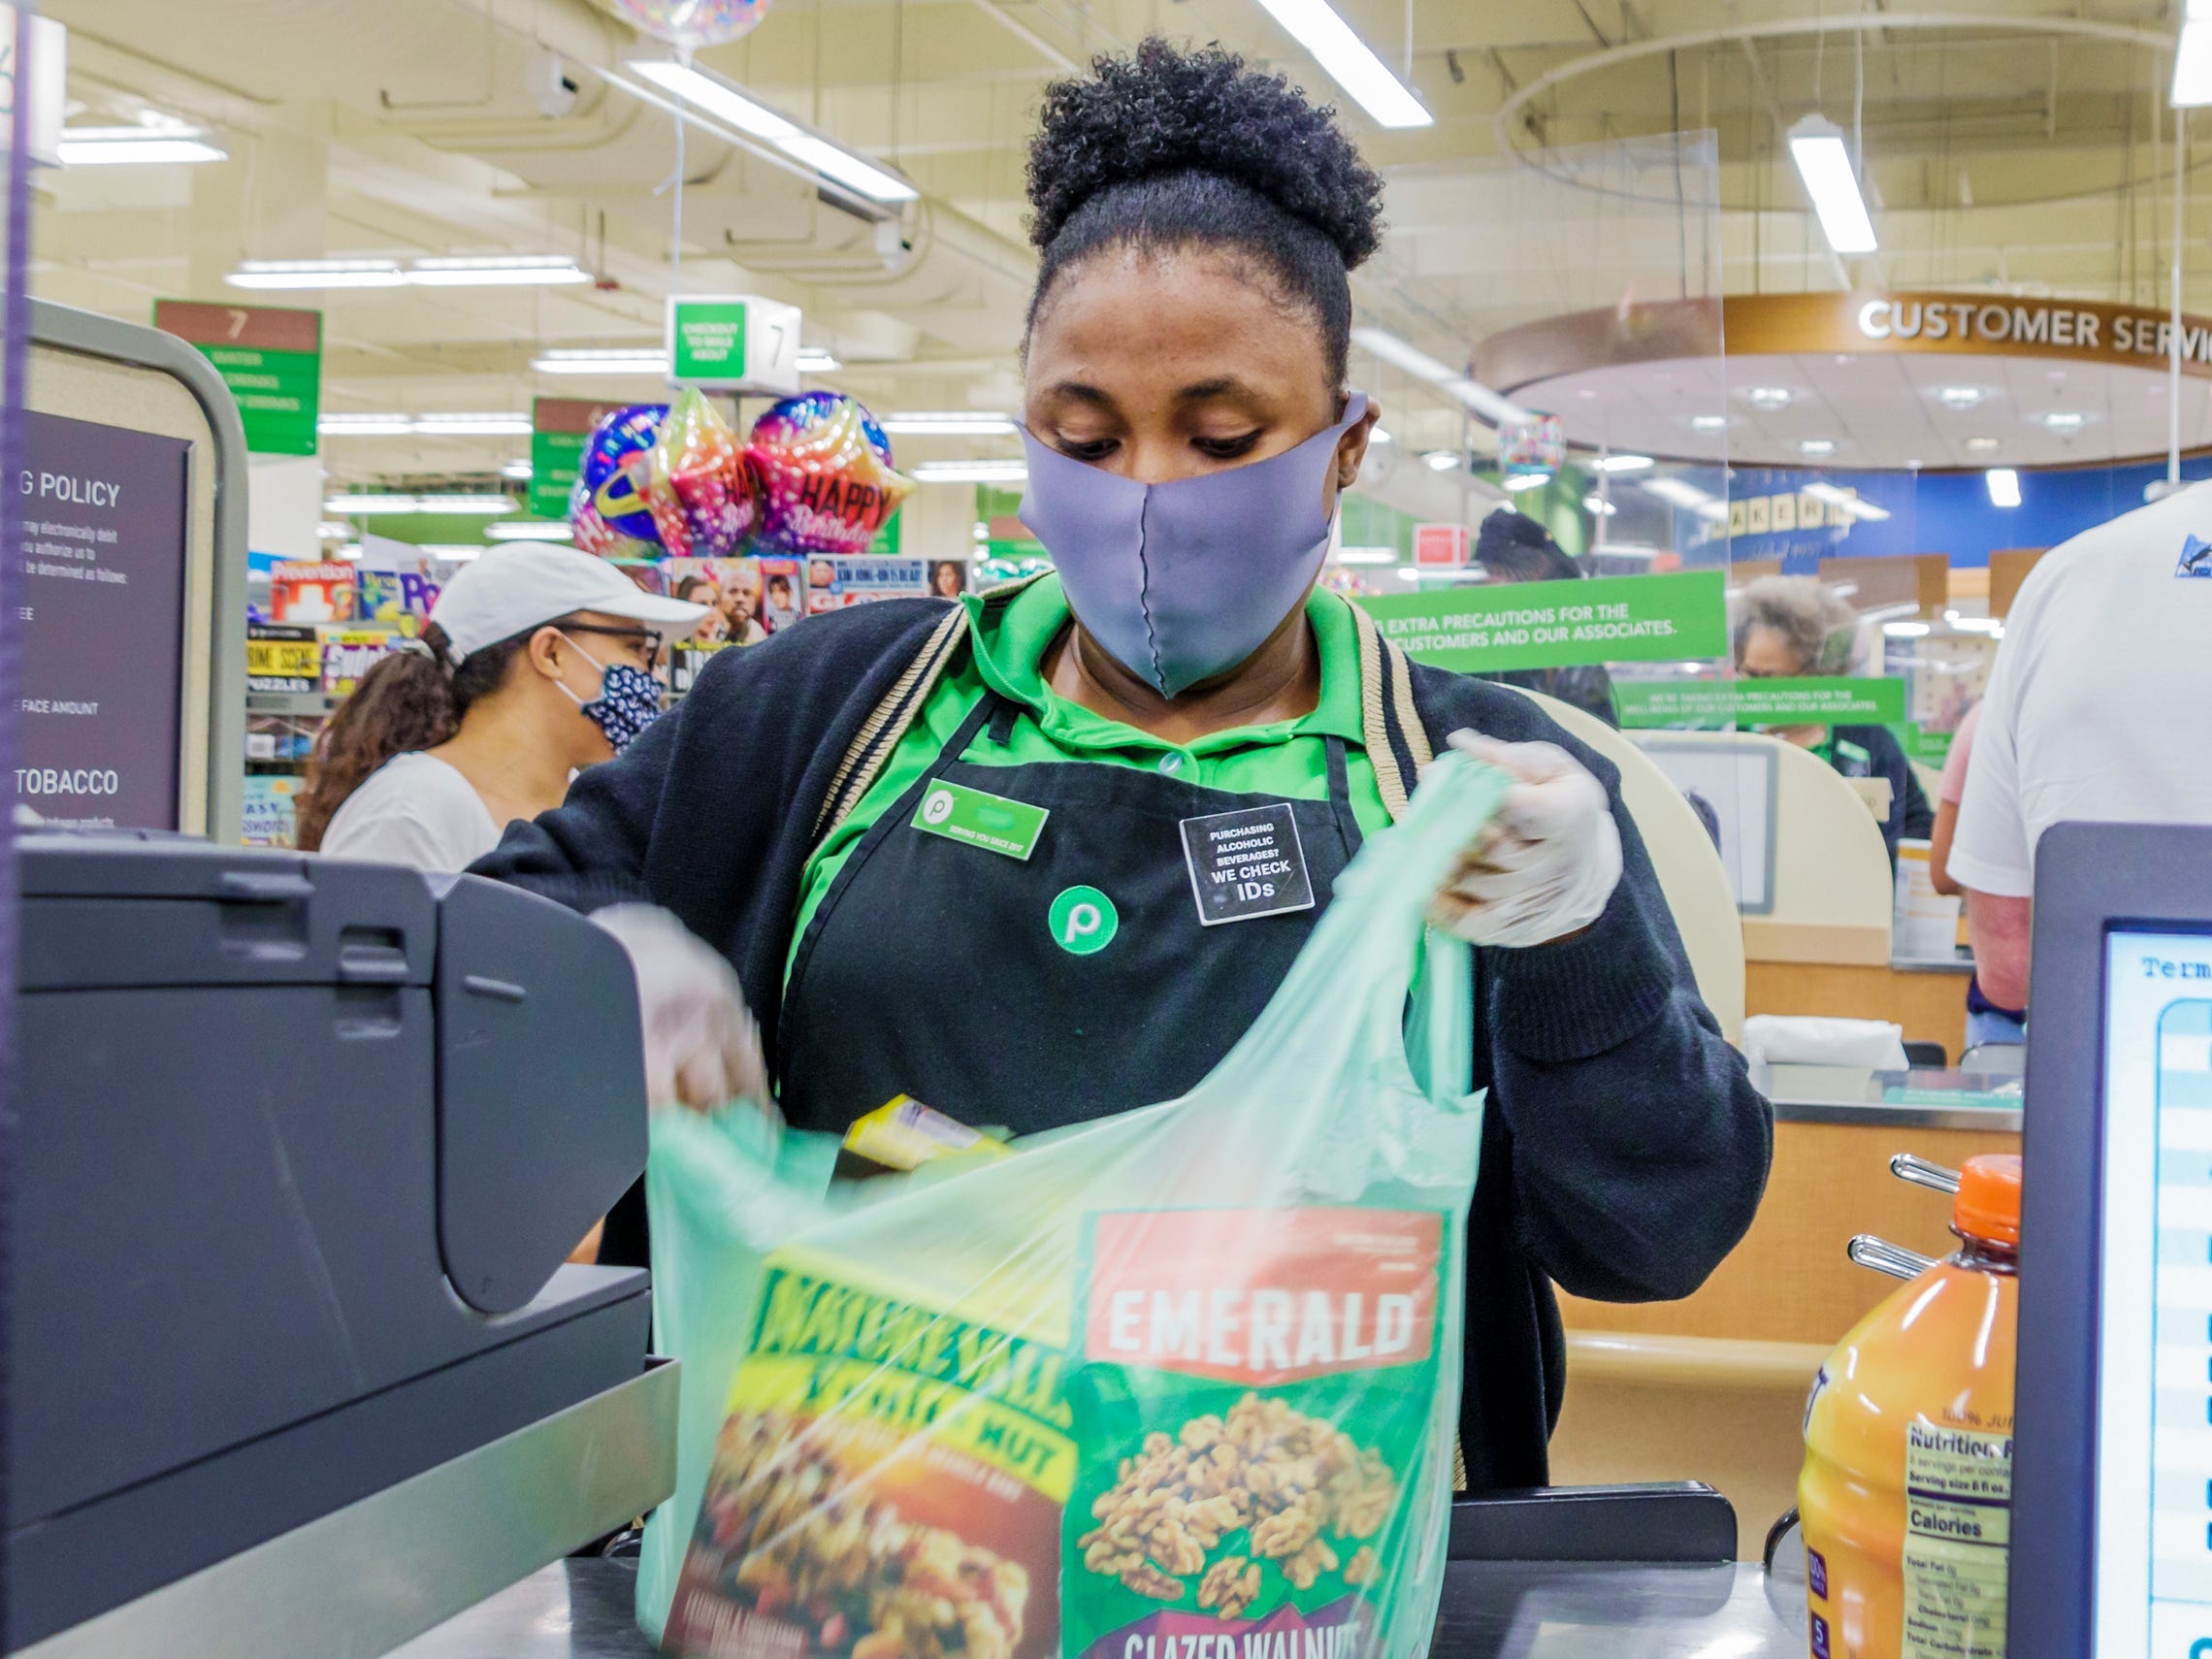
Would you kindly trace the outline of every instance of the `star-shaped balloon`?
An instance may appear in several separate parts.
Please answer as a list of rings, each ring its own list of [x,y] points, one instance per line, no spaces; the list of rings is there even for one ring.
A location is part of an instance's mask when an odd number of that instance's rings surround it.
[[[758,540],[762,551],[800,556],[863,554],[915,484],[893,469],[890,442],[869,412],[851,396],[817,390],[783,400],[770,407],[755,424],[746,448],[762,492]]]

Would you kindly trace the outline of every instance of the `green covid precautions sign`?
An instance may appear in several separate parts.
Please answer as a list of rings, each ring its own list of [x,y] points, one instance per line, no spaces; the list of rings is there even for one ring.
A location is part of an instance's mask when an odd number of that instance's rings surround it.
[[[1739,726],[1895,725],[1903,721],[1904,682],[1897,677],[1812,677],[1693,681],[1684,683],[1616,681],[1613,689],[1619,723],[1626,728],[1662,728],[1731,729]]]
[[[1361,598],[1358,602],[1373,616],[1383,635],[1416,659],[1461,672],[1487,672],[1616,662],[1714,659],[1728,651],[1723,572],[1714,570],[1515,584],[1494,583],[1415,595]]]

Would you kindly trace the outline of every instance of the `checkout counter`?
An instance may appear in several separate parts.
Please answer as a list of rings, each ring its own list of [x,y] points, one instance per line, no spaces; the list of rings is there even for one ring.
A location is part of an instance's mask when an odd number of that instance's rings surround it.
[[[8,1439],[6,1649],[32,1659],[381,1652],[647,1509],[673,1488],[674,1370],[647,1361],[648,1283],[642,1271],[563,1265],[568,1252],[643,1167],[646,1119],[634,986],[622,949],[582,917],[496,884],[129,831],[19,837],[19,961]]]

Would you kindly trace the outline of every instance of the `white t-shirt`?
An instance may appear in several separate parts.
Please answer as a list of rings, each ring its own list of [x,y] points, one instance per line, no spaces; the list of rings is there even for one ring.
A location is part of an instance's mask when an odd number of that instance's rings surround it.
[[[323,834],[322,855],[355,861],[404,864],[434,872],[459,872],[496,846],[503,832],[474,788],[454,766],[424,752],[397,754],[363,782],[342,803]]]
[[[2034,849],[2048,827],[2066,821],[2164,824],[2212,824],[2212,766],[2204,765],[2204,714],[2212,705],[2212,483],[2200,483],[2076,537],[2043,557],[2023,584],[2011,610],[1984,699],[1948,869],[1963,886],[1996,895],[2032,896]]]

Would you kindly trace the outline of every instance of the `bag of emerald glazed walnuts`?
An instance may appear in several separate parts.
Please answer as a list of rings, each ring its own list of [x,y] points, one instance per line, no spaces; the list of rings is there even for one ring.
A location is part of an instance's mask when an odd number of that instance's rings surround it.
[[[741,1349],[664,1634],[670,1651],[734,1659],[1416,1659],[1427,1651],[1441,1591],[1460,1382],[1464,1220],[1477,1174],[1482,1100],[1467,1092],[1473,1029],[1468,949],[1424,927],[1429,896],[1503,792],[1501,776],[1456,755],[1430,769],[1405,822],[1362,849],[1274,999],[1212,1076],[1186,1097],[1017,1144],[1017,1155],[868,1184],[867,1200],[811,1223],[728,1293]],[[655,1210],[655,1252],[680,1248]]]

